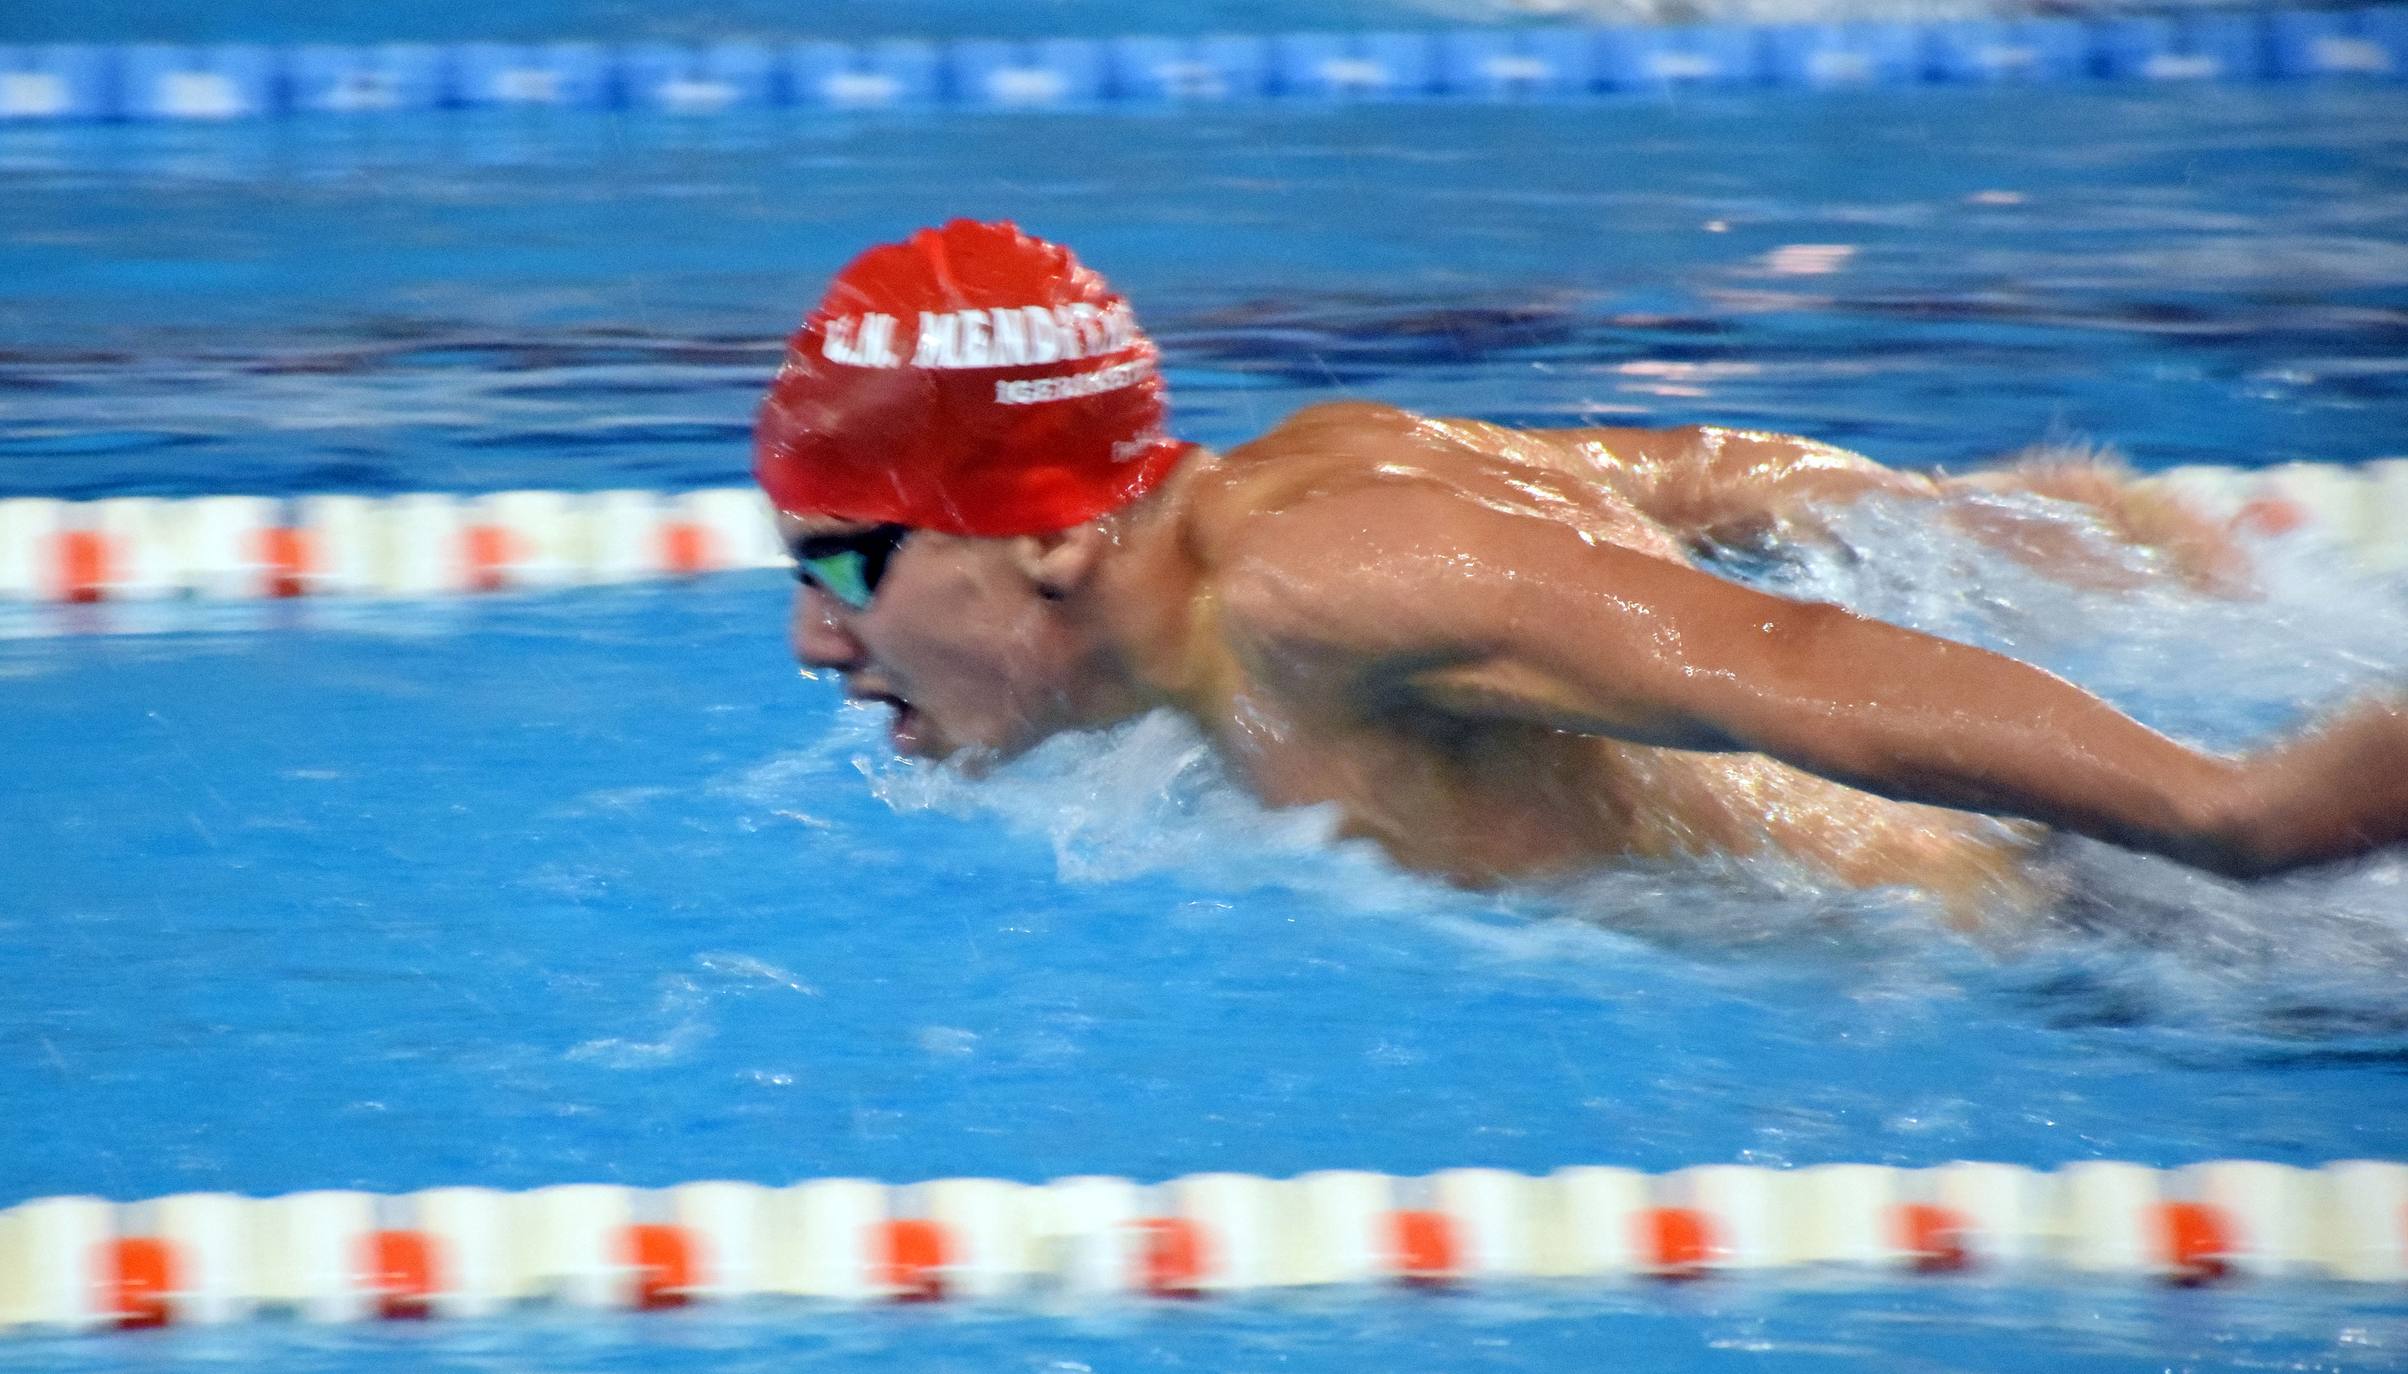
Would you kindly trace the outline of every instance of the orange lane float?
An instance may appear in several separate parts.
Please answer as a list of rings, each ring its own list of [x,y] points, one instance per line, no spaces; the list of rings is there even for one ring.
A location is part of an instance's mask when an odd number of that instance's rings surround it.
[[[377,1295],[377,1315],[389,1319],[413,1319],[431,1316],[433,1298],[440,1288],[433,1243],[425,1233],[417,1230],[388,1229],[372,1233],[368,1240],[367,1280]]]
[[[166,1326],[172,1318],[171,1299],[180,1286],[175,1252],[167,1242],[155,1237],[139,1236],[117,1239],[104,1248],[102,1282],[110,1294],[109,1302],[118,1326],[129,1329]]]

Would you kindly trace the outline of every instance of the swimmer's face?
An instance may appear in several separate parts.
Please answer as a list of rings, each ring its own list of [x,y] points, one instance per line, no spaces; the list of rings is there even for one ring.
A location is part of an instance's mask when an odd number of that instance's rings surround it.
[[[1074,642],[1058,611],[1014,560],[1011,540],[968,538],[915,530],[893,546],[866,601],[843,579],[806,579],[798,589],[791,624],[792,647],[803,666],[841,674],[848,697],[884,703],[893,709],[892,738],[898,753],[938,759],[972,751],[1002,758],[1026,749],[1054,732],[1083,724]],[[808,553],[836,542],[827,538],[875,530],[861,523],[779,516],[780,531],[790,550]]]

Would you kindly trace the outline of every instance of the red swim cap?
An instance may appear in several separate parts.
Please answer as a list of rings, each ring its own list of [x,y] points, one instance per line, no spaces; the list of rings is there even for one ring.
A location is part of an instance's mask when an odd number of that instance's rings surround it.
[[[1126,302],[1062,247],[1022,234],[1013,224],[958,220],[864,252],[843,270],[794,338],[761,412],[756,433],[756,477],[778,509],[795,514],[904,525],[975,537],[1032,534],[1068,528],[1125,504],[1165,477],[1187,446],[1167,438],[1157,349],[1139,330]]]

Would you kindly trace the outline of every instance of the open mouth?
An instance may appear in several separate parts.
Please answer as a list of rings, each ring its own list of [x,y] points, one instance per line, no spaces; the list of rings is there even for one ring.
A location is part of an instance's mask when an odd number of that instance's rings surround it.
[[[898,752],[909,753],[919,744],[922,736],[920,712],[907,700],[891,693],[871,691],[853,694],[853,699],[867,703],[881,704],[892,708],[894,715],[890,725],[890,736]]]

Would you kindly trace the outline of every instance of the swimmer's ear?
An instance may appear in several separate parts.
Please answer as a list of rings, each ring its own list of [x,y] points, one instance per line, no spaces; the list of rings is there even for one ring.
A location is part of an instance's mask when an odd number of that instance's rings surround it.
[[[1100,525],[1092,522],[1049,534],[1016,537],[1011,541],[1014,564],[1045,600],[1061,602],[1086,583],[1099,562],[1110,540]]]

